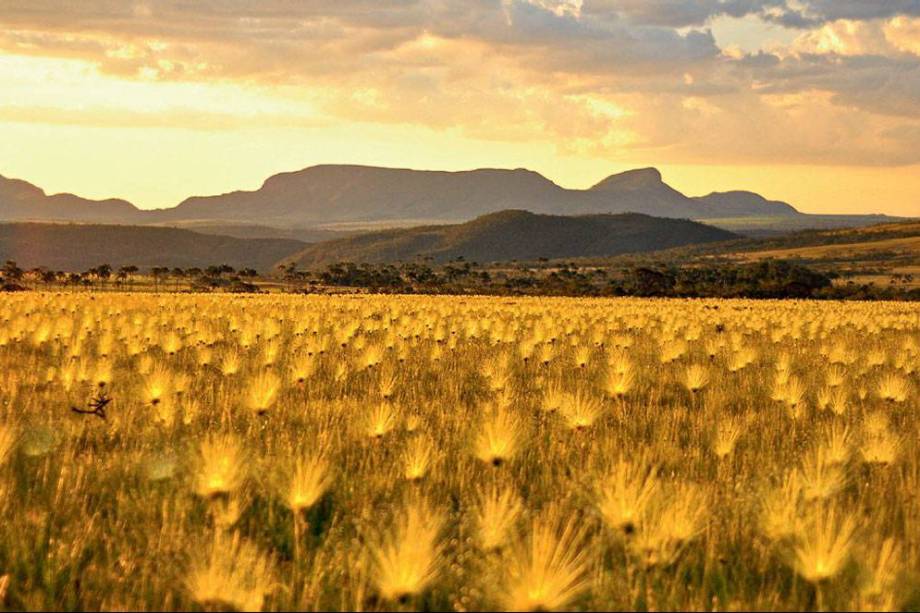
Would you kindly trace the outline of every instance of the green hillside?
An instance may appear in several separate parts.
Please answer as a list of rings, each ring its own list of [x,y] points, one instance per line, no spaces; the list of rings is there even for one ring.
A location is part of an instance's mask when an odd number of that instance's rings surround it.
[[[650,251],[691,244],[725,240],[736,237],[729,232],[687,220],[665,219],[636,214],[569,216],[539,215],[523,211],[509,210],[483,216],[468,223],[381,231],[310,245],[290,260],[299,266],[314,268],[337,262],[379,263],[423,259],[437,263],[463,258],[469,261],[486,262],[601,256]]]

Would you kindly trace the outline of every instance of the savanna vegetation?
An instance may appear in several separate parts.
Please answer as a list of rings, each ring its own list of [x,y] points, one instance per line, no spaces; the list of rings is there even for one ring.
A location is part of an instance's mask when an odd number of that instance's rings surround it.
[[[914,221],[857,228],[801,231],[760,239],[744,239],[706,245],[695,245],[645,254],[636,253],[612,258],[598,258],[578,261],[584,266],[622,267],[633,266],[730,267],[758,262],[786,263],[808,268],[833,280],[837,297],[868,296],[891,297],[898,293],[920,295],[920,224]]]
[[[0,606],[33,610],[392,610],[897,610],[919,608],[920,520],[920,314],[910,303],[878,302],[263,295],[255,296],[48,292],[20,292],[0,297]]]
[[[513,262],[484,265],[462,259],[439,265],[423,262],[392,264],[359,264],[344,262],[330,265],[320,271],[301,270],[291,263],[278,266],[274,274],[267,275],[250,268],[237,270],[227,264],[187,268],[154,267],[143,272],[136,266],[111,267],[105,263],[76,274],[40,268],[24,271],[12,260],[0,268],[0,291],[21,291],[29,289],[80,291],[119,291],[165,293],[365,293],[459,295],[600,297],[789,298],[881,300],[920,300],[920,287],[914,287],[914,275],[899,275],[886,284],[854,282],[785,260],[765,260],[751,263],[687,264],[640,260],[601,265],[584,262]]]
[[[290,265],[282,270],[287,290],[312,292],[324,288],[346,288],[395,293],[464,294],[594,297],[630,296],[643,297],[797,298],[879,300],[920,300],[920,288],[912,287],[913,277],[895,279],[884,285],[843,281],[834,273],[824,273],[796,263],[782,260],[766,260],[748,263],[688,263],[637,259],[599,265],[583,261],[566,262],[552,261],[482,265],[461,260],[438,266],[416,263],[378,265],[346,263],[332,264],[320,273],[300,272]]]

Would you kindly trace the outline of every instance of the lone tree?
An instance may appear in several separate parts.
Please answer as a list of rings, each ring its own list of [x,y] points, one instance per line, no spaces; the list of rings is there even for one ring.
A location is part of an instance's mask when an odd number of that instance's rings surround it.
[[[111,278],[113,269],[111,265],[107,264],[102,264],[88,271],[101,281],[103,285]]]
[[[120,267],[117,273],[116,277],[117,281],[123,285],[135,274],[139,271],[139,267],[132,265],[128,265]]]
[[[172,276],[175,282],[175,291],[179,291],[179,285],[181,280],[185,278],[187,275],[186,271],[180,267],[174,267],[171,272],[171,276]]]
[[[155,291],[159,291],[159,287],[160,281],[169,273],[169,268],[165,267],[153,267],[151,270],[151,274],[154,280]]]

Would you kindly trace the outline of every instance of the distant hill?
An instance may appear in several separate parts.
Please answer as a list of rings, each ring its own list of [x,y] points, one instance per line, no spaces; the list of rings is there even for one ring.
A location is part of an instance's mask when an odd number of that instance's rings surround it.
[[[469,261],[486,262],[614,255],[624,253],[649,251],[691,244],[725,240],[737,237],[731,233],[691,221],[657,218],[639,214],[595,215],[565,217],[538,214],[517,210],[509,210],[483,216],[463,224],[421,227],[373,232],[353,237],[310,245],[289,260],[309,269],[337,262],[374,263],[403,261],[424,258],[437,262],[444,262],[462,257]]]
[[[286,239],[244,239],[222,236],[205,235],[181,229],[116,225],[98,225],[15,223],[0,225],[0,261],[12,259],[25,268],[43,266],[53,270],[80,271],[103,264],[115,266],[136,265],[143,269],[158,266],[179,267],[183,268],[225,264],[238,268],[250,267],[260,271],[271,271],[276,262],[304,248],[305,242]]]
[[[356,234],[358,230],[314,228],[286,227],[279,227],[241,222],[201,221],[178,221],[176,222],[165,222],[151,225],[158,227],[171,227],[193,231],[197,233],[242,238],[265,239],[290,239],[309,243],[342,238]]]
[[[650,167],[612,175],[586,190],[564,189],[536,172],[525,170],[482,169],[458,172],[430,171],[350,165],[321,165],[269,177],[257,191],[237,191],[221,195],[189,198],[172,208],[144,211],[123,200],[92,201],[67,194],[51,195],[24,181],[0,178],[0,221],[65,221],[190,227],[202,232],[248,238],[291,238],[313,240],[331,237],[324,231],[334,228],[400,227],[438,223],[459,223],[502,210],[524,210],[539,214],[564,215],[611,214],[633,212],[659,217],[700,220],[732,231],[758,235],[809,228],[861,226],[886,220],[885,216],[811,216],[800,213],[788,203],[772,201],[752,192],[731,191],[690,198],[665,183],[659,170]]]
[[[25,221],[30,220],[120,223],[140,220],[143,214],[129,202],[117,199],[95,201],[68,194],[47,195],[43,190],[27,182],[0,176],[0,221]]]
[[[771,201],[758,194],[747,191],[731,191],[729,192],[715,192],[705,196],[693,198],[695,201],[702,204],[706,207],[705,216],[710,212],[718,211],[721,216],[728,217],[796,217],[802,215],[792,205],[779,201]]]

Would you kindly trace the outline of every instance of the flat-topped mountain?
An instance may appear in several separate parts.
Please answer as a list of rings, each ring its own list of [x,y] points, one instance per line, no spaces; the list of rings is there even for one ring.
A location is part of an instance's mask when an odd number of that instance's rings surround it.
[[[660,172],[655,167],[629,171],[609,176],[588,190],[589,206],[604,207],[616,207],[604,212],[638,212],[662,217],[681,218],[709,217],[712,209],[705,203],[700,203],[688,197],[665,183]]]
[[[267,180],[259,190],[251,192],[238,191],[219,196],[190,198],[173,209],[160,213],[166,217],[181,219],[258,219],[265,223],[295,223],[314,224],[331,222],[418,219],[443,219],[464,220],[486,213],[519,206],[535,210],[551,208],[564,200],[566,191],[540,175],[531,171],[486,169],[462,172],[421,171],[358,166],[321,165],[296,172],[277,175]]]
[[[462,257],[469,261],[486,262],[614,255],[663,249],[685,245],[727,240],[737,237],[732,233],[691,221],[650,217],[642,214],[604,214],[567,217],[537,214],[518,210],[509,210],[483,216],[462,224],[433,226],[381,231],[311,245],[288,260],[304,267],[315,268],[337,262],[380,263],[423,259],[441,263]]]

